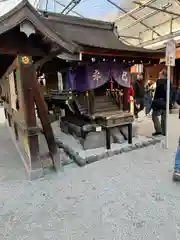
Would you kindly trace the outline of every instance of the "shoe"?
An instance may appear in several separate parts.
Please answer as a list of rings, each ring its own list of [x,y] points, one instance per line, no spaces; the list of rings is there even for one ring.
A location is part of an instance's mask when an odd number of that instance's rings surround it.
[[[180,181],[180,171],[179,170],[175,170],[173,174],[173,180],[176,181]]]
[[[156,132],[151,135],[153,136],[157,136],[162,135],[162,132]]]

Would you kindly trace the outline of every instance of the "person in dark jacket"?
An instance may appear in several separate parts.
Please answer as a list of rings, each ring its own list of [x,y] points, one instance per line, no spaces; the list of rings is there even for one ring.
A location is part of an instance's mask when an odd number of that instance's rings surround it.
[[[135,80],[133,88],[134,88],[134,101],[135,99],[134,108],[134,114],[137,119],[138,117],[138,113],[144,109],[144,90],[143,77],[140,73],[137,77],[137,79]]]
[[[151,85],[149,81],[145,87],[144,99],[145,111],[146,116],[150,113],[151,109],[152,102],[153,96],[153,94],[151,88],[150,89]]]
[[[154,125],[155,131],[153,134],[153,136],[160,135],[165,135],[166,123],[166,98],[167,80],[167,71],[168,70],[164,69],[159,73],[159,78],[157,81],[157,83],[154,98],[152,104],[153,113],[152,114],[152,118]],[[169,108],[171,108],[172,102],[172,84],[170,81],[170,104]],[[159,117],[161,117],[161,122],[160,124]]]
[[[172,93],[171,98],[172,96],[171,101],[171,105],[170,110],[172,110],[175,104],[176,100],[176,95],[177,91],[175,86],[172,84]]]

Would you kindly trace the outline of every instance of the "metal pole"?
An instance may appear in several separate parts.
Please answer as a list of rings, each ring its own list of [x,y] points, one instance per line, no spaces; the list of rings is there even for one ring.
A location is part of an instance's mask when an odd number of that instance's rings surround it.
[[[110,0],[105,0],[117,8],[124,13],[127,14],[128,12],[122,8],[112,1]],[[155,32],[158,36],[162,36],[160,34],[151,27],[143,22],[141,22],[139,23],[148,29],[151,29],[149,30],[154,31],[154,34]],[[136,17],[131,14],[129,14],[129,17],[133,18],[134,20],[138,20]]]
[[[138,37],[132,36],[122,35],[118,35],[118,37],[122,38],[126,38],[139,40],[141,39]]]
[[[71,12],[82,18],[84,18],[84,16],[75,11],[73,11]],[[66,5],[61,3],[57,0],[54,1],[59,5],[63,7],[66,7]]]
[[[119,20],[123,19],[124,17],[128,17],[128,16],[137,12],[138,12],[144,8],[143,5],[145,4],[142,4],[139,8],[135,8],[128,12],[118,17],[117,17],[116,21]],[[151,0],[145,3],[146,5],[154,3],[156,0]]]
[[[178,13],[166,10],[162,9],[164,8],[160,9],[162,8],[157,8],[157,7],[145,4],[143,4],[144,7],[151,8],[149,9],[157,10],[161,12],[165,13],[179,17],[180,17],[180,14]],[[140,2],[134,1],[132,2],[136,4],[137,4],[141,6],[142,6],[142,4]]]
[[[72,5],[74,1],[72,0],[71,0],[67,6],[62,10],[61,14],[62,14]]]
[[[48,9],[48,0],[46,0],[46,13]]]
[[[120,31],[123,31],[134,26],[143,21],[159,13],[159,10],[154,10],[156,11],[153,11],[136,20],[136,21],[131,23],[120,29]],[[163,7],[167,9],[168,8],[172,6],[172,4],[167,4]]]
[[[169,63],[167,71],[167,81],[166,96],[166,121],[165,136],[165,147],[167,150],[168,146],[168,131],[169,115],[169,108],[170,92],[170,83],[171,79],[170,81],[171,73],[171,67]]]

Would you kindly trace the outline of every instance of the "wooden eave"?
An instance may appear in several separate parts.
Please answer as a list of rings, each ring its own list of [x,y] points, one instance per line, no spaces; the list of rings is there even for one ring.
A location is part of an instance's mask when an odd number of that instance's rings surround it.
[[[133,59],[138,59],[147,60],[164,58],[165,56],[165,52],[163,51],[143,51],[136,51],[128,50],[130,51],[124,50],[119,50],[109,49],[97,48],[91,47],[84,45],[85,46],[81,46],[81,53],[84,55],[100,56],[115,57]]]
[[[65,52],[75,53],[77,46],[74,44],[61,37],[42,20],[42,16],[38,13],[28,1],[24,0],[13,9],[1,17],[0,18],[0,35],[10,30],[25,21],[29,21],[35,28],[43,34],[50,40],[55,43],[59,45],[59,47],[64,49]]]

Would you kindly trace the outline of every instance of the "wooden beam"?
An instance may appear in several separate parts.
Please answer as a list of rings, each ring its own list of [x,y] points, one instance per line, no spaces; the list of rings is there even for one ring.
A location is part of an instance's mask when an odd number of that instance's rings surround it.
[[[59,49],[55,51],[54,51],[47,56],[44,57],[34,63],[34,66],[36,70],[37,68],[42,66],[42,65],[48,61],[49,61],[53,60],[51,59],[55,57],[63,51]]]
[[[57,147],[52,129],[48,116],[48,111],[47,106],[44,100],[44,96],[43,96],[35,74],[35,69],[33,65],[33,70],[34,74],[32,79],[31,80],[33,93],[34,99],[35,102],[39,113],[39,115],[43,129],[43,132],[45,136],[48,146],[50,155],[53,161],[54,167],[57,171],[60,167],[60,163],[61,165],[59,152]]]

